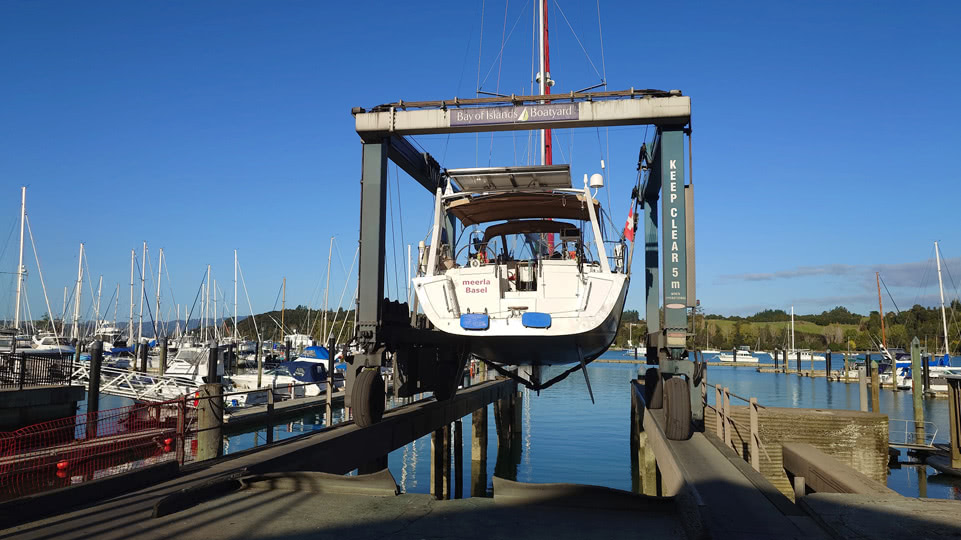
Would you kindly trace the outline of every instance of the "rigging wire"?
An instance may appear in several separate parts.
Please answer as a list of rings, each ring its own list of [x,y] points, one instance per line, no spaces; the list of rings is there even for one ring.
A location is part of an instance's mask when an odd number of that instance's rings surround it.
[[[592,68],[600,79],[601,83],[607,84],[601,73],[597,69],[595,65],[583,44],[580,40],[563,10],[558,3],[557,0],[553,0],[555,5],[567,24],[579,46],[580,46]]]
[[[262,342],[262,337],[259,331],[257,324],[256,316],[253,313],[252,307],[246,285],[242,269],[238,259],[238,271],[240,276],[248,306],[250,317],[253,321],[254,329],[257,336],[258,342]]]
[[[505,37],[509,8],[509,0],[505,0],[505,11],[502,32],[501,51],[503,51],[505,44]],[[503,60],[503,54],[500,54],[498,60],[498,71],[495,89],[495,94],[499,94],[499,88],[502,70]],[[490,166],[492,159],[493,146],[494,142],[493,131],[491,134],[488,161],[488,166]],[[520,20],[520,14],[517,19]],[[523,13],[523,8],[520,12]]]
[[[53,313],[51,309],[48,296],[42,274],[42,272],[38,254],[36,249],[34,237],[32,233],[32,227],[30,223],[29,216],[25,216],[25,220],[29,234],[37,266],[37,270],[43,292],[45,302],[53,331],[56,339],[59,341],[60,337],[53,317]]]
[[[502,45],[498,54],[494,61],[492,61],[491,65],[483,80],[478,86],[477,90],[480,91],[485,83],[486,83],[492,72],[495,64],[502,58],[506,44],[510,39],[518,23],[522,17],[523,13],[530,1],[530,0],[520,9],[521,13],[514,22],[509,33],[507,35],[506,39],[502,41]]]
[[[475,97],[479,97],[479,90],[481,85],[480,80],[480,74],[483,44],[484,16],[486,5],[486,0],[482,0],[482,6],[480,20],[480,31],[478,53],[477,71],[475,85]],[[479,159],[479,132],[475,134],[475,167],[478,166],[477,160]]]
[[[893,296],[888,289],[885,282],[884,281],[882,277],[881,279],[879,274],[878,273],[878,277],[893,304],[895,308],[898,315],[902,314],[901,313],[899,309]]]
[[[396,164],[394,164],[395,182],[397,196],[398,216],[399,225],[401,240],[401,246],[406,245],[405,239],[406,239],[404,228],[404,221],[402,211],[400,182],[399,177],[399,170]],[[406,265],[402,263],[403,268],[404,266],[405,283],[405,287],[401,287],[402,290],[410,284],[410,277]],[[403,248],[402,250],[401,257],[403,257]]]

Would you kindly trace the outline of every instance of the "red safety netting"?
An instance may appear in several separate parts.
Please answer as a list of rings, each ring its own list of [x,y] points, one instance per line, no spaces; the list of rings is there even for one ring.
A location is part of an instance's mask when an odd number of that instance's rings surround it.
[[[196,408],[193,400],[179,399],[160,403],[144,403],[40,423],[8,433],[0,433],[0,500],[6,499],[95,479],[170,460],[191,461],[196,455]]]

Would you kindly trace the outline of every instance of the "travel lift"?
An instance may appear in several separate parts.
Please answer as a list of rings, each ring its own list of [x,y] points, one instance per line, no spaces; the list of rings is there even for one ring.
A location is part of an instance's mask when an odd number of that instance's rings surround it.
[[[463,99],[443,101],[399,102],[377,106],[370,110],[352,108],[357,132],[362,140],[362,163],[357,321],[352,347],[346,351],[346,406],[352,408],[356,424],[365,427],[380,421],[385,409],[385,389],[380,368],[385,365],[388,353],[393,354],[395,397],[408,397],[430,390],[439,401],[452,397],[461,381],[468,358],[467,338],[432,330],[426,318],[404,304],[384,299],[385,241],[388,160],[392,161],[433,195],[447,187],[440,165],[427,153],[418,152],[405,136],[414,135],[646,125],[657,128],[651,149],[643,144],[637,168],[648,177],[636,194],[633,216],[638,217],[637,206],[643,206],[645,261],[648,363],[659,367],[649,369],[645,377],[651,409],[666,406],[672,427],[668,435],[681,440],[690,437],[692,420],[699,424],[703,419],[701,396],[704,369],[687,349],[688,309],[694,307],[693,185],[685,185],[683,136],[690,133],[690,98],[677,91],[637,90]],[[658,215],[657,198],[663,197],[664,305],[662,325],[659,313]],[[449,217],[447,238],[456,239],[455,223]]]

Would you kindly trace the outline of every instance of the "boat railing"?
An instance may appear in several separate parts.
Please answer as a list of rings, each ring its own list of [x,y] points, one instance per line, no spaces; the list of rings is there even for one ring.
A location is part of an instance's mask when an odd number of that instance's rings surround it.
[[[938,428],[935,423],[910,419],[899,419],[889,418],[889,444],[897,446],[918,446],[933,447],[938,433]]]

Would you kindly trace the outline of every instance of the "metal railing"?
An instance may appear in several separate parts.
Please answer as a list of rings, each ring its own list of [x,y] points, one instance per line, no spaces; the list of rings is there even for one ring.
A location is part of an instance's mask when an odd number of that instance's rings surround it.
[[[938,426],[932,422],[921,422],[909,419],[895,419],[889,418],[889,444],[896,445],[934,447],[934,442],[938,432]]]
[[[73,379],[72,354],[55,353],[48,355],[39,355],[24,353],[8,353],[0,355],[0,389],[12,389],[21,390],[25,387],[36,386],[55,386],[70,385]]]
[[[731,397],[742,400],[748,404],[749,410],[749,423],[750,461],[752,466],[756,471],[760,471],[760,453],[763,452],[769,461],[773,460],[759,437],[759,410],[766,407],[758,403],[755,397],[743,397],[732,392],[726,387],[722,387],[705,382],[705,387],[710,386],[715,389],[715,406],[711,407],[707,402],[706,390],[703,397],[705,407],[714,408],[716,415],[716,434],[724,443],[728,447],[736,450],[732,442],[732,437],[737,425],[733,417],[730,402]]]

